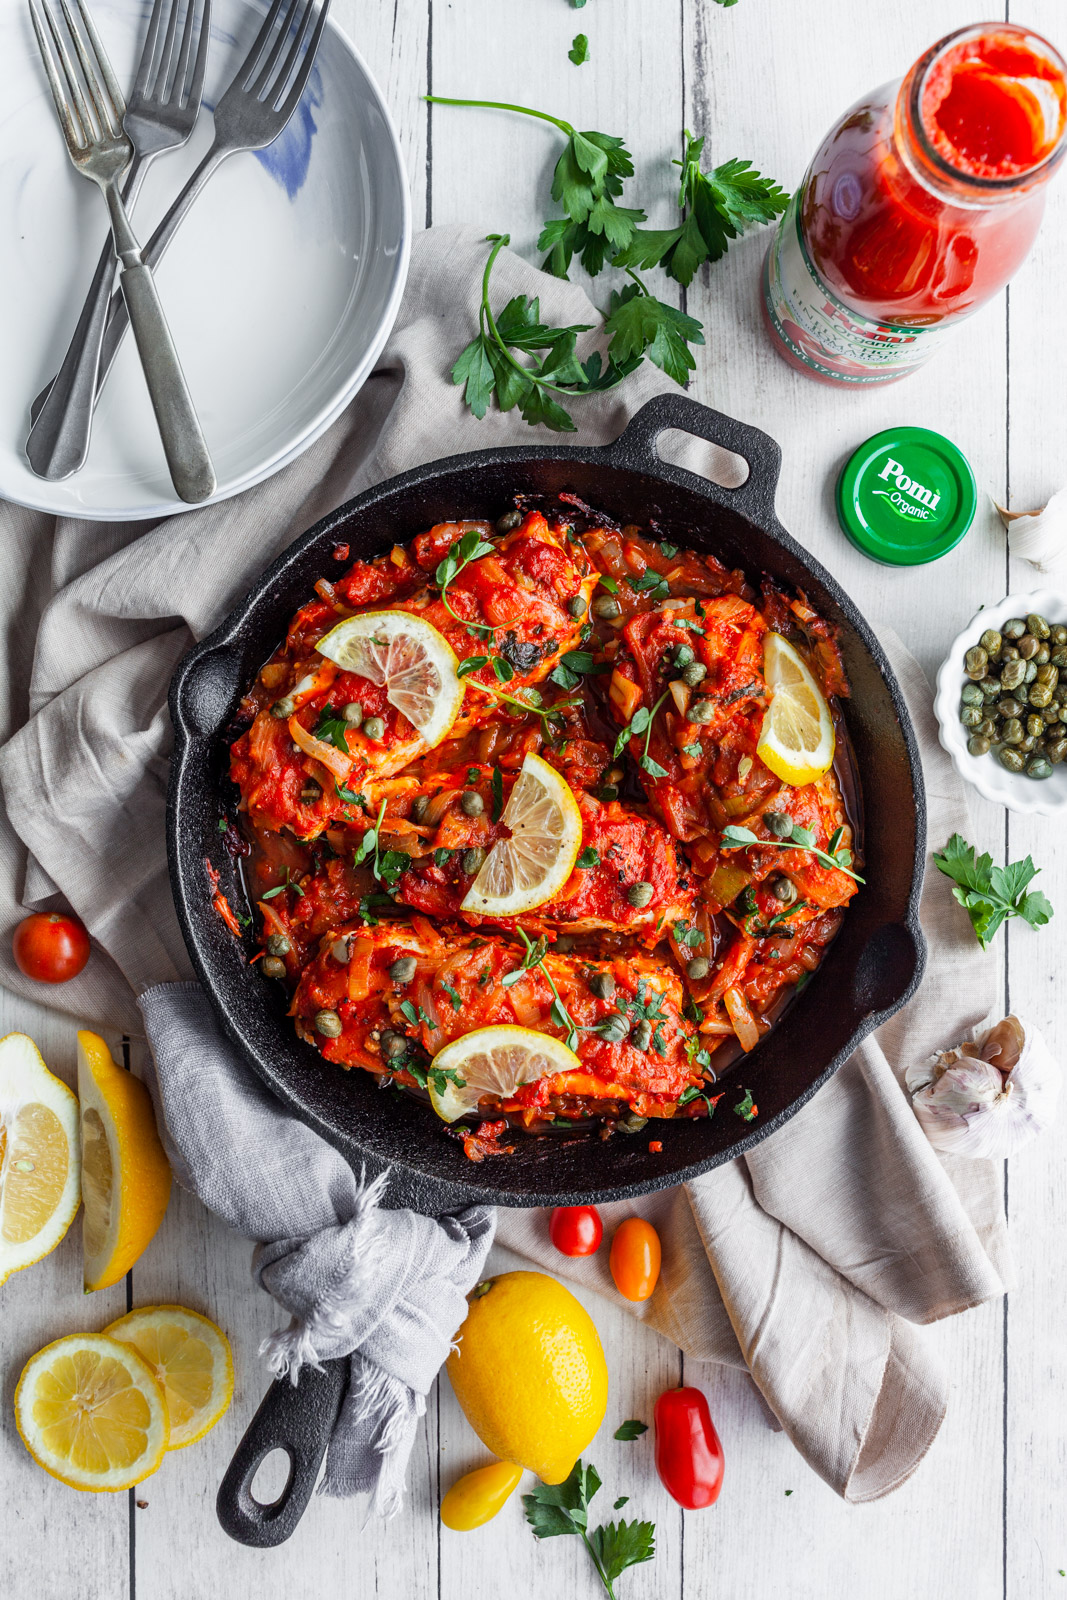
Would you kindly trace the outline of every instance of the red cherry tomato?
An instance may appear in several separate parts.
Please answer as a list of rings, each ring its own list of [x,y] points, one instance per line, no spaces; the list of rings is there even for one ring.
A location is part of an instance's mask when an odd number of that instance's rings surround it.
[[[552,1242],[559,1252],[570,1257],[581,1257],[593,1255],[599,1247],[603,1236],[603,1226],[597,1210],[590,1206],[565,1206],[555,1208],[552,1213],[549,1230]]]
[[[57,913],[36,913],[27,917],[15,929],[12,942],[14,960],[22,973],[37,981],[54,984],[67,982],[82,971],[88,960],[90,952],[89,936],[83,924],[75,918]]]
[[[655,1442],[655,1463],[660,1479],[673,1498],[686,1509],[694,1510],[708,1507],[718,1499],[724,1477],[724,1454],[704,1394],[696,1388],[681,1387],[666,1391],[657,1400],[654,1410]]]
[[[654,1227],[643,1218],[634,1216],[626,1219],[615,1231],[610,1249],[610,1267],[617,1289],[628,1300],[638,1302],[646,1301],[652,1294],[659,1276],[661,1261],[661,1247],[659,1237]]]

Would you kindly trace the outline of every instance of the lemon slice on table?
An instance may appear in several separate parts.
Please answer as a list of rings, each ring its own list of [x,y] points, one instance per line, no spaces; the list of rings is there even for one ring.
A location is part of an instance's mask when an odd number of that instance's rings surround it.
[[[136,1351],[103,1335],[76,1334],[57,1340],[34,1355],[24,1367],[15,1392],[15,1415],[19,1432],[33,1459],[48,1473],[73,1488],[94,1492],[125,1490],[137,1484],[157,1469],[167,1448],[169,1428],[165,1394],[149,1366]]]
[[[430,748],[442,742],[458,715],[464,699],[464,686],[457,673],[457,657],[444,637],[433,625],[413,614],[395,609],[353,616],[340,623],[317,642],[316,649],[343,669],[385,688],[388,702],[410,721]]]
[[[582,817],[568,783],[542,757],[528,754],[501,818],[512,837],[496,841],[461,905],[463,910],[490,916],[513,916],[533,910],[557,895],[572,874],[582,842]]]
[[[112,1339],[133,1347],[150,1367],[164,1391],[170,1425],[169,1450],[180,1449],[202,1438],[223,1416],[231,1403],[234,1385],[232,1351],[226,1335],[210,1319],[188,1309],[171,1305],[141,1307],[109,1325],[103,1332]]]
[[[480,1028],[449,1043],[434,1058],[427,1077],[432,1107],[445,1122],[451,1122],[475,1108],[484,1095],[509,1096],[521,1086],[548,1076],[581,1070],[581,1063],[573,1051],[557,1038],[515,1025],[502,1024]],[[443,1090],[434,1086],[434,1073],[453,1072],[456,1079],[445,1079]]]
[[[830,770],[835,754],[835,736],[832,718],[826,700],[806,663],[792,645],[780,635],[772,632],[766,635],[763,654],[764,675],[772,696],[761,730],[757,753],[766,766],[782,781],[797,787],[813,782]]]
[[[0,1285],[10,1274],[41,1259],[58,1245],[72,1223],[80,1202],[80,1158],[78,1138],[78,1102],[72,1091],[49,1071],[32,1040],[23,1034],[12,1033],[0,1040]]]
[[[157,1132],[149,1093],[141,1082],[115,1064],[104,1039],[84,1029],[78,1033],[78,1081],[81,1115],[84,1281],[86,1291],[105,1288],[119,1281],[152,1241],[168,1206],[171,1182],[170,1168]]]

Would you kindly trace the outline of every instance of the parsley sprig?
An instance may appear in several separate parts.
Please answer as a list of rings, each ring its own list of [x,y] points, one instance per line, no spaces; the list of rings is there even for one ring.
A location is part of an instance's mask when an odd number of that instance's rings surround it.
[[[1041,869],[1035,867],[1030,856],[1001,868],[993,865],[990,854],[976,855],[975,847],[955,832],[943,849],[934,853],[932,858],[937,869],[954,881],[953,895],[966,910],[981,947],[986,950],[1005,920],[1019,916],[1035,929],[1048,923],[1054,913],[1051,904],[1041,891],[1026,892],[1029,884]]]
[[[550,1012],[551,1019],[566,1030],[566,1045],[573,1051],[577,1049],[579,1029],[563,1001],[553,978],[544,961],[548,946],[547,938],[542,936],[532,943],[520,927],[518,933],[525,947],[525,953],[519,967],[504,975],[501,980],[503,987],[511,987],[528,971],[536,967],[540,968],[554,997]]]
[[[852,853],[848,848],[839,848],[844,828],[837,828],[829,840],[826,852],[815,845],[815,833],[796,824],[787,838],[760,839],[751,829],[732,824],[722,832],[722,849],[729,850],[745,848],[755,845],[786,850],[800,850],[810,854],[827,868],[842,871],[859,883],[865,883],[864,879],[851,869]]]
[[[488,293],[492,268],[509,235],[490,234],[491,249],[483,275],[478,333],[453,366],[453,381],[464,386],[466,403],[478,418],[484,417],[494,396],[503,412],[518,406],[526,422],[572,432],[575,423],[561,401],[613,387],[647,358],[682,385],[696,366],[691,347],[704,344],[702,323],[650,291],[640,273],[659,266],[678,283],[688,285],[702,262],[718,260],[746,227],[772,220],[784,210],[788,195],[744,160],[732,159],[705,173],[701,166],[704,141],[685,131],[679,197],[683,220],[673,229],[644,231],[645,210],[619,204],[626,180],[634,175],[633,158],[621,138],[592,130],[580,131],[564,119],[514,103],[427,96],[431,103],[509,111],[549,123],[563,134],[566,142],[554,169],[551,196],[565,214],[545,221],[537,248],[546,252],[542,269],[565,279],[576,255],[591,277],[609,266],[624,273],[630,282],[613,289],[602,330],[609,340],[606,363],[598,352],[582,363],[576,355],[577,335],[591,331],[589,324],[556,328],[541,322],[538,298],[514,297],[495,318]]]
[[[393,890],[410,864],[411,857],[407,852],[392,850],[380,851],[380,834],[387,802],[383,798],[375,826],[364,833],[353,857],[354,865],[363,865],[372,854],[371,869],[374,877],[388,890]]]
[[[614,1582],[627,1568],[654,1559],[654,1524],[646,1521],[609,1523],[590,1529],[588,1520],[589,1504],[603,1483],[593,1465],[586,1465],[579,1459],[566,1480],[558,1485],[538,1484],[530,1494],[522,1496],[527,1521],[538,1539],[562,1535],[576,1535],[581,1538],[592,1560],[598,1576],[610,1600],[615,1600]]]
[[[476,624],[470,624],[467,619],[459,616],[452,607],[447,597],[448,586],[469,563],[493,551],[493,545],[485,540],[477,527],[467,530],[452,546],[444,558],[439,562],[434,574],[434,580],[440,587],[442,601],[449,612],[457,621],[483,634],[492,635],[494,629]]]

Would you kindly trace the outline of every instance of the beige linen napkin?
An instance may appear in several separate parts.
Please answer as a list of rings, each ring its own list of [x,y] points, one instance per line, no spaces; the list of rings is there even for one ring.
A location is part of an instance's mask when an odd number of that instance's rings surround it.
[[[46,998],[83,1021],[141,1033],[135,994],[191,976],[166,881],[164,831],[169,729],[165,695],[173,667],[193,642],[208,633],[278,552],[336,503],[398,471],[456,451],[537,439],[515,413],[473,422],[449,379],[449,365],[475,329],[484,245],[472,230],[446,227],[417,237],[401,316],[371,378],[340,420],[297,461],[241,498],[150,525],[76,523],[0,504],[0,609],[7,648],[0,665],[0,770],[7,815],[0,819],[0,909],[9,928],[26,909],[69,903],[91,929],[97,948],[84,974]],[[991,1163],[943,1163],[927,1144],[896,1081],[909,1061],[966,1036],[992,1005],[993,971],[936,873],[922,899],[932,958],[919,998],[864,1047],[789,1125],[743,1160],[640,1205],[659,1225],[666,1249],[661,1286],[640,1314],[697,1358],[747,1365],[765,1398],[807,1460],[842,1496],[859,1501],[886,1493],[908,1476],[928,1448],[944,1413],[946,1385],[915,1327],[1005,1291],[1007,1246],[997,1174]],[[919,729],[936,845],[967,823],[963,791],[935,737],[927,685],[898,642],[891,651]],[[538,273],[505,251],[494,280],[499,297],[539,293],[546,320],[595,322],[583,291]],[[647,367],[617,390],[581,404],[579,443],[602,443],[617,436],[631,411],[670,383]],[[517,1250],[611,1292],[603,1261],[577,1264],[546,1251],[542,1213],[501,1213],[501,1238]],[[17,973],[5,938],[0,941],[0,983],[37,999],[42,992]],[[715,452],[696,444],[686,464],[707,464]],[[629,1206],[604,1208],[610,1224]]]

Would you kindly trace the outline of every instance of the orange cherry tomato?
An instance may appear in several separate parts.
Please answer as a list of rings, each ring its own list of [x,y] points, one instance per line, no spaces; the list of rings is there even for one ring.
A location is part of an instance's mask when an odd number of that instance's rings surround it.
[[[15,929],[12,946],[15,963],[23,974],[37,981],[53,984],[65,983],[82,971],[89,959],[90,943],[86,928],[76,918],[58,913],[36,913],[25,918]]]
[[[615,1285],[623,1297],[633,1302],[643,1302],[651,1296],[658,1280],[661,1263],[661,1243],[655,1228],[643,1218],[634,1216],[623,1221],[615,1231],[610,1248],[610,1266]]]
[[[603,1228],[598,1212],[591,1206],[555,1207],[550,1220],[550,1237],[556,1249],[568,1257],[580,1257],[595,1254],[602,1240]]]

